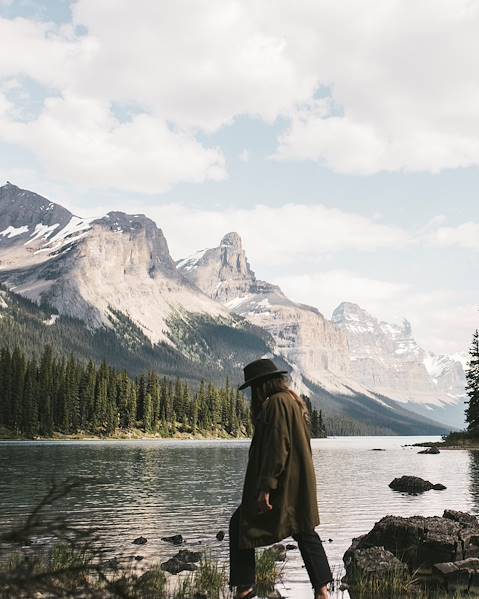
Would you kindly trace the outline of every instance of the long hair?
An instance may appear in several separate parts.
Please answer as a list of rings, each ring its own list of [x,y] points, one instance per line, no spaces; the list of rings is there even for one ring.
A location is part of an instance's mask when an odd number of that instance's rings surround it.
[[[286,391],[290,393],[293,398],[297,401],[300,406],[303,417],[309,425],[310,419],[309,411],[303,399],[294,391],[289,386],[289,380],[287,375],[279,375],[267,379],[251,387],[251,410],[253,423],[255,423],[263,404],[266,399],[275,393],[281,391]]]

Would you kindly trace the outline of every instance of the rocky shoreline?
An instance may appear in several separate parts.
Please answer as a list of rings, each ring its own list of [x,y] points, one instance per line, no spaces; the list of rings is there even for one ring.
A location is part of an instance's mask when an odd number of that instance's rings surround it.
[[[450,593],[468,593],[472,596],[479,596],[479,521],[475,515],[461,511],[444,510],[443,515],[430,517],[420,516],[405,517],[388,515],[380,519],[368,533],[354,539],[343,557],[346,573],[342,580],[349,589],[352,598],[356,588],[380,580],[383,584],[392,580],[409,587],[411,591],[418,589]]]

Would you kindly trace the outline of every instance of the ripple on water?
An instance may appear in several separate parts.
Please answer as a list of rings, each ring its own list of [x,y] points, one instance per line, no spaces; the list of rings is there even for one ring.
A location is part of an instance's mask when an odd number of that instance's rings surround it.
[[[227,539],[220,543],[214,538],[219,529],[227,530],[229,517],[240,500],[249,442],[143,441],[0,443],[0,470],[2,474],[0,528],[17,523],[43,495],[52,476],[61,481],[68,476],[79,476],[84,481],[82,487],[55,509],[55,513],[67,514],[71,521],[84,528],[92,527],[100,529],[102,543],[115,553],[140,554],[150,561],[164,560],[178,549],[161,541],[161,537],[181,533],[190,545],[206,547],[215,557],[227,558]],[[423,437],[350,437],[313,440],[312,445],[316,470],[321,523],[318,529],[333,569],[342,569],[342,556],[354,537],[367,532],[378,519],[387,514],[412,515],[437,515],[447,508],[477,512],[479,508],[479,454],[466,451],[444,451],[437,455],[420,455],[417,448],[401,446],[427,439]],[[299,599],[312,596],[308,579],[298,550],[290,552],[284,571],[286,593]],[[404,474],[411,474],[447,485],[446,491],[430,491],[420,496],[410,496],[392,491],[388,486],[391,479]],[[147,536],[149,542],[139,549],[130,542],[139,535]],[[370,451],[375,447],[386,448],[381,452]]]

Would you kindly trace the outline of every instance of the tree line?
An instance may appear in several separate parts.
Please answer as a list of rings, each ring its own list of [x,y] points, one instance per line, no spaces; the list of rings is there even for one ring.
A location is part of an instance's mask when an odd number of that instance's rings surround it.
[[[152,371],[134,378],[125,371],[119,371],[103,362],[99,365],[92,361],[84,362],[77,359],[71,354],[67,359],[55,356],[51,346],[47,345],[38,359],[26,356],[19,348],[0,350],[0,425],[19,435],[49,437],[55,432],[71,435],[81,433],[110,436],[120,429],[125,430],[138,429],[146,433],[154,433],[167,437],[179,432],[220,436],[250,436],[253,430],[249,405],[240,391],[230,385],[228,379],[222,387],[203,381],[195,388],[179,378],[170,379]],[[305,396],[311,415],[311,436],[316,437],[326,436],[321,412],[311,408],[310,400]]]
[[[55,431],[67,434],[86,433],[109,436],[119,429],[140,429],[147,433],[157,433],[163,436],[172,436],[178,431],[236,436],[251,434],[249,406],[240,392],[227,383],[221,387],[202,381],[197,389],[178,378],[174,380],[152,372],[133,378],[125,371],[118,371],[104,362],[97,366],[93,361],[81,362],[71,354],[67,359],[54,356],[51,346],[47,346],[38,360],[28,357],[18,348],[11,350],[5,348],[0,351],[0,425],[12,430],[17,434],[51,436]]]

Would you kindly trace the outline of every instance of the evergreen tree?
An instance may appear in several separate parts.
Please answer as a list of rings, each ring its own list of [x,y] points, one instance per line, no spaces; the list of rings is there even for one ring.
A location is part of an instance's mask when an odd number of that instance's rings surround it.
[[[469,353],[469,360],[468,367],[466,371],[466,391],[469,399],[466,401],[467,407],[465,411],[466,420],[468,424],[468,431],[479,432],[479,334],[477,328],[474,333]]]
[[[53,432],[53,359],[51,346],[46,346],[40,361],[38,389],[39,429],[40,434],[46,436],[50,436]]]
[[[144,400],[143,421],[143,427],[146,432],[151,432],[153,425],[153,405],[151,393],[147,393]]]

